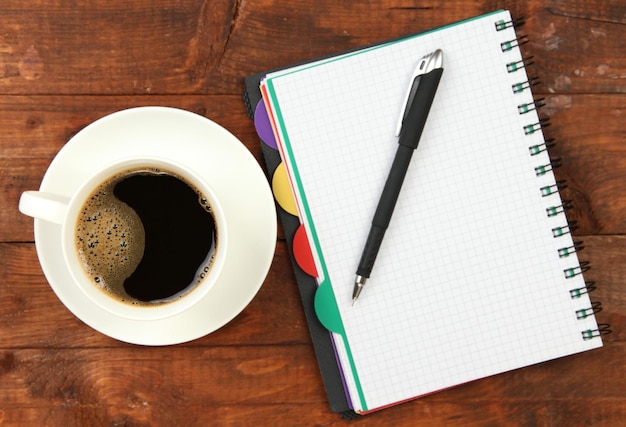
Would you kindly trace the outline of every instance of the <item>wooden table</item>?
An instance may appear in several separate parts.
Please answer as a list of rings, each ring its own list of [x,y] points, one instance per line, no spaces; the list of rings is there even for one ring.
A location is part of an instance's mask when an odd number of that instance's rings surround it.
[[[17,202],[21,191],[37,188],[51,159],[70,137],[92,121],[117,110],[141,105],[168,105],[200,113],[232,131],[261,162],[258,140],[241,98],[245,75],[460,20],[499,8],[510,8],[515,17],[526,16],[524,53],[534,56],[533,72],[542,80],[535,93],[546,98],[542,115],[552,121],[545,133],[559,143],[551,152],[563,161],[557,177],[569,180],[563,197],[574,201],[568,217],[579,222],[575,236],[586,244],[582,255],[593,267],[585,277],[598,285],[592,299],[604,302],[598,321],[613,325],[602,349],[484,379],[364,417],[352,425],[589,425],[622,426],[626,419],[626,289],[623,284],[626,236],[626,6],[622,0],[432,1],[387,0],[357,1],[316,0],[272,1],[189,0],[171,1],[42,1],[20,2],[1,0],[0,5],[0,313],[0,425],[94,426],[103,425],[343,425],[348,423],[329,411],[283,238],[279,233],[274,263],[262,289],[245,311],[221,330],[189,343],[166,347],[144,347],[122,343],[94,331],[72,315],[55,296],[42,273],[35,250],[32,219],[17,213]]]

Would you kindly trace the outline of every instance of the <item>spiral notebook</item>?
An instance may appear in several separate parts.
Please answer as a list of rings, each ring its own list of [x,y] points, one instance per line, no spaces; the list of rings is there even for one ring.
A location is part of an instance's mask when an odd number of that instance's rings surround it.
[[[595,315],[600,306],[590,301],[583,274],[589,266],[579,260],[565,212],[569,203],[560,199],[560,183],[556,181],[531,86],[509,11],[497,12],[386,43],[268,74],[260,86],[297,209],[310,245],[319,287],[315,297],[315,312],[331,334],[349,402],[357,413],[364,413],[481,378],[602,346],[603,326],[597,326]],[[410,77],[420,57],[436,49],[444,50],[444,74],[369,282],[354,307],[351,299],[354,275],[373,214],[398,144],[394,132]]]

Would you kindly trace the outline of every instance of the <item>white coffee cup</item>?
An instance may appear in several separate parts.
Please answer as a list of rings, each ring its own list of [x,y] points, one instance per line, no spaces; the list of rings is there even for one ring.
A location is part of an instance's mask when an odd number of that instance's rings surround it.
[[[167,318],[188,310],[202,300],[219,279],[228,250],[228,228],[220,202],[208,182],[191,168],[180,163],[160,157],[143,154],[118,159],[94,171],[70,197],[42,191],[25,191],[20,198],[19,209],[22,213],[47,222],[60,225],[61,245],[65,265],[60,267],[69,271],[76,287],[96,305],[117,317],[129,319],[150,321]],[[131,298],[123,299],[101,288],[94,282],[94,278],[87,273],[76,247],[76,229],[79,216],[86,201],[101,184],[120,174],[139,168],[148,168],[166,171],[183,178],[206,198],[215,223],[217,242],[210,264],[202,278],[189,284],[188,288],[166,301],[139,304]],[[170,267],[176,269],[176,265]]]
[[[38,192],[25,191],[20,202],[20,210],[34,218],[34,241],[41,268],[52,289],[68,310],[87,325],[104,334],[125,342],[146,345],[167,345],[190,341],[210,333],[230,322],[250,303],[262,285],[272,263],[276,242],[277,225],[274,199],[265,174],[254,156],[239,139],[220,125],[201,115],[175,108],[156,106],[145,106],[118,111],[98,119],[81,130],[68,141],[52,160],[43,177]],[[86,273],[78,262],[72,240],[77,208],[93,189],[109,176],[137,164],[159,167],[171,172],[208,199],[217,228],[217,250],[207,276],[182,297],[166,304],[128,304],[100,290],[91,279],[97,277]],[[181,262],[192,258],[182,255]],[[196,260],[188,263],[194,267]]]

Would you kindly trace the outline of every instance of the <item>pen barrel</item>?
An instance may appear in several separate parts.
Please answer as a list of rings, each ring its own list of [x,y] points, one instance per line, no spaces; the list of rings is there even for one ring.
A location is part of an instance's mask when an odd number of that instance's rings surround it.
[[[399,145],[391,168],[375,212],[370,230],[356,273],[361,276],[365,277],[369,277],[384,237],[385,232],[390,222],[407,171],[415,149]]]
[[[399,144],[405,146],[416,149],[419,143],[424,128],[443,72],[443,68],[437,68],[420,77],[419,85],[413,101],[410,106],[399,135]]]
[[[390,222],[398,198],[407,172],[411,161],[412,156],[415,150],[407,146],[399,145],[396,152],[392,165],[380,198],[372,221],[372,226],[386,229]]]
[[[386,228],[376,226],[372,226],[369,233],[356,273],[358,275],[367,278],[369,278],[385,233]]]

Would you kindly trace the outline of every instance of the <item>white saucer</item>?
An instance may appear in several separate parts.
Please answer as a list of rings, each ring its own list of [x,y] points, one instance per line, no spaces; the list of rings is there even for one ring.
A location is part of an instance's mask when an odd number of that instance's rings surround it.
[[[188,165],[210,182],[222,205],[227,220],[229,233],[229,251],[221,277],[204,299],[184,313],[157,321],[139,321],[116,317],[96,305],[74,286],[69,271],[65,269],[61,247],[61,226],[35,219],[35,242],[44,273],[55,293],[71,312],[88,325],[104,334],[125,342],[147,345],[169,345],[193,340],[212,332],[229,322],[247,306],[262,285],[271,264],[276,244],[276,213],[273,197],[266,178],[256,160],[240,141],[225,129],[210,120],[190,112],[166,107],[141,107],[118,112],[105,117],[84,128],[62,148],[52,162],[42,181],[40,190],[68,196],[89,176],[90,171],[116,159],[139,153],[148,153],[175,160]]]

